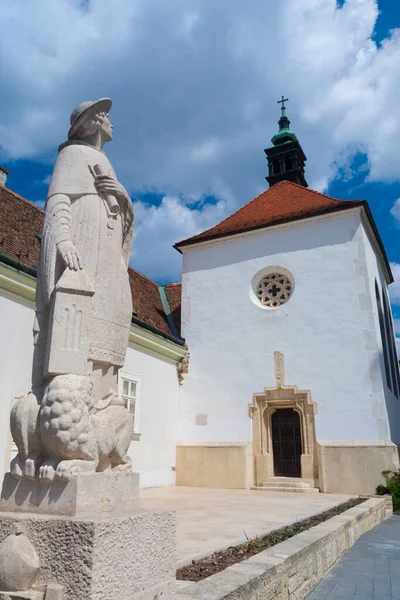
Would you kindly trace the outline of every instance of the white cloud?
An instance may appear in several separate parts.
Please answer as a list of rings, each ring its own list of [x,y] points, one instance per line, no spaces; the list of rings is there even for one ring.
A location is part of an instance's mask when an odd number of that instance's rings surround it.
[[[400,198],[398,198],[395,202],[393,206],[390,211],[390,212],[396,220],[400,221]]]
[[[400,264],[392,262],[391,261],[390,265],[393,275],[394,281],[389,287],[389,291],[392,304],[396,305],[400,305]]]
[[[44,210],[46,201],[44,200],[39,200],[34,203],[39,207]]]
[[[289,96],[288,115],[308,157],[307,180],[322,191],[336,173],[337,165],[347,167],[354,152],[360,149],[367,154],[370,180],[390,181],[399,178],[397,159],[400,152],[400,116],[393,103],[400,91],[400,32],[395,29],[379,48],[372,39],[379,6],[376,0],[346,0],[341,9],[335,0],[284,0],[275,3],[262,0],[151,0],[87,0],[22,0],[15,2],[0,0],[2,31],[0,39],[0,66],[2,85],[0,100],[0,141],[3,157],[29,157],[53,160],[57,145],[66,138],[70,110],[80,101],[107,95],[113,98],[114,107],[111,115],[115,125],[115,141],[106,149],[120,177],[133,194],[150,188],[172,197],[183,197],[172,206],[166,199],[158,209],[146,209],[154,228],[159,227],[157,242],[160,252],[153,257],[169,270],[168,262],[178,265],[169,244],[187,235],[189,202],[208,193],[228,202],[195,212],[193,230],[221,218],[265,189],[266,162],[263,151],[277,127],[278,107],[275,100],[283,93]],[[173,212],[177,232],[165,227],[162,217]],[[137,236],[152,233],[146,224]],[[146,242],[137,240],[137,246],[145,250]],[[150,275],[161,269],[155,264]]]
[[[176,242],[196,234],[210,227],[223,218],[225,210],[225,202],[219,202],[213,205],[208,204],[198,209],[191,210],[180,198],[165,196],[159,206],[147,205],[142,202],[136,202],[134,206],[135,211],[136,227],[131,257],[131,265],[139,271],[151,274],[154,279],[161,282],[166,282],[180,279],[181,265],[181,256],[175,249],[165,257],[165,247],[169,248]]]
[[[180,30],[183,36],[189,38],[193,32],[194,28],[199,20],[199,15],[197,11],[188,11],[190,12],[185,12],[182,16],[180,23]]]
[[[222,141],[218,139],[213,137],[198,145],[191,149],[191,158],[194,163],[208,163],[212,160],[214,160],[221,154],[223,150],[223,146]]]
[[[400,333],[400,320],[399,318],[395,318],[393,319],[394,325],[394,327],[396,335],[399,335]]]

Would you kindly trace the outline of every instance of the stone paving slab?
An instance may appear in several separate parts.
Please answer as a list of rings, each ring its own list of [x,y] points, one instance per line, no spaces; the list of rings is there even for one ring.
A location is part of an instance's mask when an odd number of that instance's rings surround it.
[[[272,492],[184,487],[173,487],[147,488],[140,490],[140,504],[142,508],[149,509],[160,508],[177,510],[177,554],[178,566],[189,563],[193,559],[208,555],[215,551],[246,541],[246,536],[251,538],[327,510],[347,500],[351,496],[339,494],[301,494],[286,492]]]
[[[400,515],[393,515],[392,517],[361,537],[308,597],[307,600],[400,600]]]

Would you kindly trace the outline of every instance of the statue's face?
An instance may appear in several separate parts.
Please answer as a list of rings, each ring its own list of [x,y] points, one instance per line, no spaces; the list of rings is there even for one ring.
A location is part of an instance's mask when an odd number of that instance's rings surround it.
[[[109,116],[110,115],[106,115],[104,119],[102,124],[101,129],[103,133],[103,137],[105,141],[111,141],[113,137],[113,126],[110,121]]]

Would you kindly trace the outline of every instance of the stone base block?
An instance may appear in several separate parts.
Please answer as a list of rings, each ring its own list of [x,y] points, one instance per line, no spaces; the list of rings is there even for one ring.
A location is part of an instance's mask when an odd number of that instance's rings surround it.
[[[243,489],[250,488],[252,482],[253,468],[252,443],[245,442],[210,442],[188,443],[180,442],[177,447],[176,464],[176,485],[183,486],[235,489]]]
[[[16,512],[77,516],[104,515],[123,510],[126,513],[131,513],[137,510],[139,505],[139,474],[130,472],[124,473],[111,471],[102,473],[82,474],[76,476],[69,483],[54,482],[49,485],[42,484],[37,480],[30,480],[26,479],[16,480],[8,473],[4,478],[0,501],[0,512]]]
[[[35,585],[43,585],[52,582],[65,586],[64,600],[167,600],[174,598],[176,561],[176,520],[174,511],[138,511],[134,514],[105,515],[96,517],[75,517],[20,513],[0,513],[0,542],[12,532],[15,523],[19,523],[34,546],[39,557],[41,568]],[[97,489],[92,495],[92,501],[96,503]]]
[[[400,466],[399,459],[399,447],[390,441],[318,441],[319,485],[321,492],[330,493],[341,493],[375,495],[377,485],[385,483],[381,471],[388,470],[397,472]]]

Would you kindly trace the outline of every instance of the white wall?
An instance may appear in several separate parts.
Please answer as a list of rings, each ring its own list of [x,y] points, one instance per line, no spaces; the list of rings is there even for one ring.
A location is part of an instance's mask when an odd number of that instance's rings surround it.
[[[400,401],[388,387],[385,372],[385,367],[383,355],[383,348],[379,322],[377,303],[375,295],[375,279],[378,283],[382,304],[382,288],[388,296],[388,289],[382,269],[371,244],[372,238],[363,227],[362,233],[366,259],[366,264],[368,272],[368,282],[370,289],[368,294],[371,299],[373,329],[374,335],[371,327],[371,338],[373,342],[370,347],[374,349],[370,355],[370,372],[372,381],[372,385],[375,392],[373,398],[373,409],[381,423],[383,437],[384,433],[384,428],[387,427],[386,414],[388,417],[388,421],[389,431],[386,438],[391,440],[397,444],[400,444]],[[383,386],[374,383],[381,380],[383,381]],[[388,302],[390,311],[390,302]],[[398,359],[396,355],[397,365]],[[397,348],[395,344],[396,353]]]
[[[31,383],[31,372],[33,348],[32,328],[33,328],[34,311],[28,303],[24,303],[0,292],[0,370],[1,374],[0,397],[0,482],[4,473],[8,469],[11,446],[11,437],[9,431],[9,416],[11,408],[13,395],[20,395],[25,394],[29,391]]]
[[[183,264],[183,282],[182,331],[190,350],[190,368],[181,391],[180,428],[179,439],[183,441],[251,441],[251,422],[247,415],[247,406],[252,400],[253,393],[262,392],[264,387],[275,387],[273,352],[280,351],[285,356],[286,385],[297,385],[299,389],[310,389],[313,401],[317,403],[316,431],[318,440],[369,440],[388,439],[386,412],[383,400],[381,376],[372,383],[370,375],[371,359],[379,360],[374,321],[370,317],[372,300],[368,288],[359,211],[347,211],[320,218],[205,245],[184,249]],[[249,299],[250,280],[259,270],[272,265],[283,267],[291,272],[295,281],[295,290],[289,302],[277,309],[263,311]],[[207,425],[195,425],[195,414],[207,414]],[[375,348],[370,348],[371,338],[375,336]]]
[[[127,374],[139,375],[140,381],[139,392],[140,430],[141,436],[140,441],[133,441],[129,451],[133,464],[133,469],[140,472],[142,486],[175,485],[175,459],[177,435],[179,388],[175,361],[150,354],[141,347],[129,345],[123,371]],[[25,394],[29,391],[33,350],[32,330],[34,315],[33,306],[28,303],[24,304],[1,292],[0,299],[0,356],[1,374],[0,399],[0,481],[8,468],[11,448],[11,438],[9,432],[9,415],[13,395]]]
[[[166,359],[157,358],[129,345],[125,364],[122,370],[123,374],[139,375],[140,379],[139,394],[139,425],[140,441],[132,442],[129,453],[132,459],[133,470],[140,473],[141,487],[148,487],[175,484],[176,447],[178,431],[178,409],[179,387],[175,362]]]

